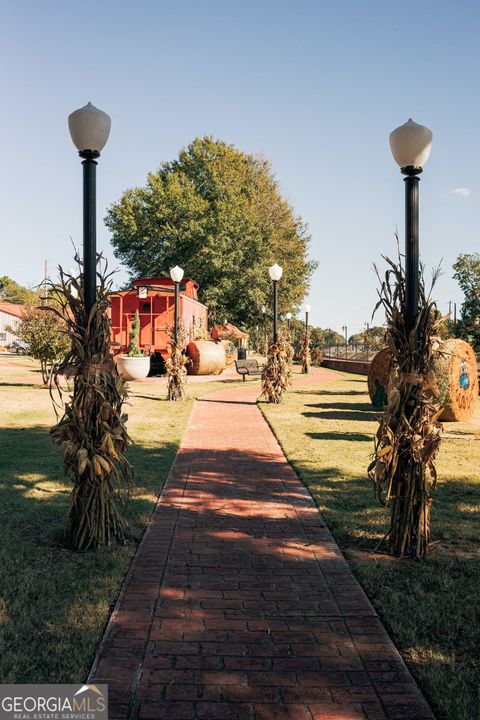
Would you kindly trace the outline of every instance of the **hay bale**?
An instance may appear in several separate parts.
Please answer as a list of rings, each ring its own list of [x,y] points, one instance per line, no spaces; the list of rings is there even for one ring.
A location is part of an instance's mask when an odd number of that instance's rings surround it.
[[[469,420],[474,412],[478,396],[477,362],[474,350],[467,342],[457,339],[449,339],[442,344],[440,354],[435,363],[434,370],[440,392],[439,402],[444,408],[440,421],[455,421],[459,422]],[[371,401],[375,408],[381,409],[386,405],[391,367],[391,353],[387,348],[377,354],[372,360],[368,375],[368,388]]]
[[[390,350],[384,349],[377,353],[371,362],[368,374],[368,389],[371,401],[373,405],[376,409],[383,409],[387,402],[389,381],[392,363],[392,358]]]
[[[221,343],[225,350],[226,366],[228,367],[233,365],[236,358],[236,349],[233,341],[229,340],[220,340]]]
[[[197,375],[220,374],[226,366],[225,347],[219,342],[203,340],[197,340],[189,343],[186,349],[186,353],[191,362],[187,365],[188,375]]]
[[[443,421],[467,421],[472,417],[477,403],[478,394],[477,360],[473,348],[465,341],[458,339],[449,339],[442,344],[441,353],[435,364],[435,372],[440,392],[440,401],[444,408],[443,412],[440,418]]]

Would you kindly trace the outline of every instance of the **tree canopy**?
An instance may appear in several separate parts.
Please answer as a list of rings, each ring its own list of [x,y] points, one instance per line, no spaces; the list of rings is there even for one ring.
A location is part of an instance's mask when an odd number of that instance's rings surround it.
[[[344,336],[334,330],[330,328],[326,328],[323,332],[324,332],[324,346],[327,346],[339,344],[344,344],[345,340]]]
[[[374,349],[380,350],[385,347],[385,338],[386,328],[382,326],[372,326],[360,333],[349,336],[349,343],[365,344]]]
[[[455,272],[453,277],[457,280],[464,295],[464,300],[461,310],[461,318],[456,332],[466,339],[472,341],[475,346],[480,346],[480,253],[473,253],[471,254],[459,254],[456,263],[452,266]]]
[[[0,301],[17,304],[36,305],[40,303],[40,297],[38,292],[29,288],[26,288],[7,276],[2,276],[0,279]]]
[[[310,238],[303,220],[295,215],[290,205],[281,195],[269,162],[211,137],[196,138],[173,162],[164,162],[156,173],[149,173],[145,186],[126,190],[118,201],[109,208],[105,222],[111,232],[115,255],[128,267],[132,278],[169,274],[169,268],[178,264],[185,270],[185,276],[195,279],[200,285],[199,299],[208,305],[211,319],[225,319],[238,325],[252,327],[261,320],[260,307],[264,304],[270,305],[271,282],[268,276],[268,267],[276,262],[282,266],[284,271],[280,287],[279,312],[294,311],[306,294],[315,264],[306,257]]]

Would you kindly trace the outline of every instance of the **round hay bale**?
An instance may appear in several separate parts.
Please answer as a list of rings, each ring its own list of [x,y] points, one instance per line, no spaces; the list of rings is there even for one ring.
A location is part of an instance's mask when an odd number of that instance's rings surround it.
[[[473,348],[465,341],[458,339],[449,339],[442,344],[441,351],[434,368],[440,392],[440,403],[445,407],[440,418],[443,421],[455,421],[459,422],[469,420],[474,412],[478,397],[477,359]]]
[[[458,422],[470,420],[477,404],[478,392],[477,358],[473,349],[466,341],[458,339],[449,339],[442,343],[440,353],[434,364],[434,371],[440,392],[439,401],[444,408],[439,420],[444,421]],[[386,404],[391,366],[391,353],[387,348],[377,354],[372,360],[368,375],[368,387],[370,398],[374,407],[381,410]]]
[[[187,366],[187,371],[189,375],[197,375],[220,374],[226,366],[225,347],[219,341],[218,343],[206,340],[197,340],[189,343],[186,349],[186,353],[190,360]]]
[[[383,349],[375,355],[370,364],[368,375],[368,389],[371,401],[373,405],[376,409],[383,409],[387,403],[388,390],[392,361],[391,352],[387,349]]]

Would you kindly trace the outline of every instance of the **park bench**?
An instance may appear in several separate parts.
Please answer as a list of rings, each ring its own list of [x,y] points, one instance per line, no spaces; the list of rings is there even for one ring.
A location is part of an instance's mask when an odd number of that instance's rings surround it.
[[[261,375],[262,371],[263,365],[259,365],[258,361],[255,359],[245,359],[241,360],[236,360],[235,363],[237,373],[243,376],[243,381],[244,383],[247,375],[251,376]]]

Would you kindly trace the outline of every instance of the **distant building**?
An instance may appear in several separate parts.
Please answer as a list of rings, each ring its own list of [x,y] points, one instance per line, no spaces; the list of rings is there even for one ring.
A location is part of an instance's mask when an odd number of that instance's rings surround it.
[[[232,324],[227,322],[223,324],[214,326],[211,331],[211,337],[215,340],[230,340],[234,342],[237,347],[247,348],[249,335]]]
[[[16,336],[15,331],[19,324],[25,310],[26,310],[27,306],[5,302],[0,302],[0,348],[5,348],[15,342],[19,342],[19,338]],[[6,328],[9,328],[14,331],[12,332]]]

